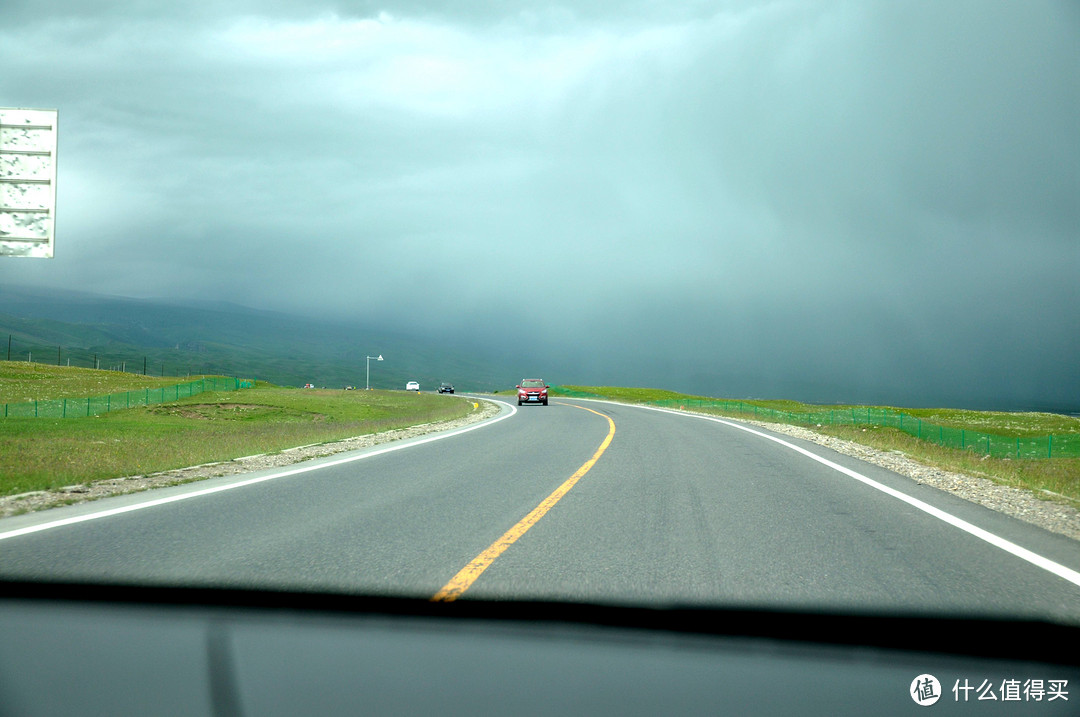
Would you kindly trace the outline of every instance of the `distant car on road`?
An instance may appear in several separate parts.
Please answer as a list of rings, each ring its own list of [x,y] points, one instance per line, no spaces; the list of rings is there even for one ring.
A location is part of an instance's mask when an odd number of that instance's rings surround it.
[[[304,386],[305,389],[311,389],[315,388],[314,384],[310,383],[306,383]]]
[[[438,391],[440,393],[448,393],[452,394],[455,392],[453,384],[445,383],[446,382],[439,384]]]
[[[518,406],[524,403],[540,403],[545,406],[548,405],[548,387],[543,379],[531,378],[533,379],[522,379],[521,383],[517,387]]]
[[[420,387],[419,383],[415,381],[408,381],[405,387],[407,391],[419,391]]]

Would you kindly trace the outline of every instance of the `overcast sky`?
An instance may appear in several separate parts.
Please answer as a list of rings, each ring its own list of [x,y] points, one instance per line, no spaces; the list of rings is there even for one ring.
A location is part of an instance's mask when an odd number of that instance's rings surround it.
[[[0,259],[0,281],[140,297],[211,299],[427,333],[448,331],[475,340],[478,353],[512,344],[558,369],[557,383],[630,383],[721,395],[893,403],[1080,404],[1080,7],[1076,2],[734,2],[594,3],[241,1],[185,3],[4,0],[0,7],[0,106],[59,109],[60,139],[55,259]]]

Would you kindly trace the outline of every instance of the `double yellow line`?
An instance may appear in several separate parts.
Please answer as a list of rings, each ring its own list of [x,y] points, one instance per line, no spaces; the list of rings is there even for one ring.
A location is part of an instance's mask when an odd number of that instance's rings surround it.
[[[451,602],[460,597],[501,554],[521,537],[551,509],[593,466],[609,446],[617,429],[611,418],[594,410],[578,406],[572,406],[593,413],[606,419],[609,425],[608,434],[592,457],[587,461],[568,479],[494,543],[471,561],[430,599],[434,602]]]

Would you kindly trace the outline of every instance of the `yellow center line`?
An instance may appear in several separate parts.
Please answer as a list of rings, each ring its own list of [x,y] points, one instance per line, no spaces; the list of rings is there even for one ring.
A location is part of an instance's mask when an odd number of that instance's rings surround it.
[[[430,599],[434,602],[451,602],[461,596],[504,551],[521,537],[553,507],[592,467],[609,446],[616,430],[615,425],[610,417],[591,409],[571,404],[559,403],[593,413],[606,419],[609,425],[608,434],[592,457],[587,461],[568,479],[535,508],[494,543],[470,562]]]

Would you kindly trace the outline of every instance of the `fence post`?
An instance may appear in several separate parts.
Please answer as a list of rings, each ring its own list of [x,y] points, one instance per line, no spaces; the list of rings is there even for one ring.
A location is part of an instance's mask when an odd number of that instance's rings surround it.
[[[1016,458],[1019,459],[1020,457],[1020,439],[1018,436],[1016,439]]]
[[[66,418],[66,412],[67,398],[63,399],[62,418]]]
[[[89,417],[91,415],[90,411],[91,407],[91,397],[88,397],[87,400],[87,414],[85,414]]]

